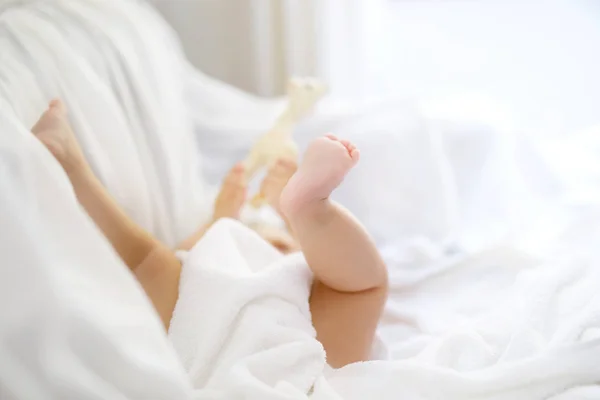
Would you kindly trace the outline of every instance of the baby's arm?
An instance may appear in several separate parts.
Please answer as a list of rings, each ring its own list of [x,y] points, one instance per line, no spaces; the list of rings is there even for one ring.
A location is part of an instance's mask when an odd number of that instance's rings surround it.
[[[109,241],[124,262],[134,273],[156,309],[164,325],[168,328],[178,295],[178,290],[181,265],[171,250],[145,231],[127,216],[94,175],[83,155],[67,120],[65,107],[58,101],[53,101],[48,109],[32,129],[32,131],[57,159],[67,174],[73,186],[77,199]]]
[[[173,251],[153,237],[128,217],[106,190],[89,168],[82,168],[68,174],[79,202],[100,229],[124,262],[135,275],[153,304],[165,327],[168,328],[177,299],[181,264],[175,256]]]

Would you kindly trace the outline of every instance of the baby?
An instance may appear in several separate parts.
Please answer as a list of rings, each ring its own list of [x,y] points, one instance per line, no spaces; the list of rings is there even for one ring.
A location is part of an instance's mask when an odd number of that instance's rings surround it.
[[[376,327],[387,296],[387,270],[374,244],[365,230],[352,215],[329,199],[330,194],[343,180],[346,174],[358,162],[359,152],[351,143],[329,135],[312,141],[298,169],[284,187],[274,185],[264,193],[284,216],[314,275],[314,280],[309,301],[313,324],[317,333],[317,339],[323,344],[329,365],[337,367],[369,358]],[[31,131],[43,143],[60,164],[69,178],[79,202],[141,284],[167,329],[177,300],[181,265],[174,251],[152,237],[127,216],[94,175],[82,152],[68,121],[64,104],[55,99]],[[234,186],[240,170],[238,166],[229,174]],[[193,244],[196,234],[179,248],[185,248]],[[221,195],[226,195],[226,186]]]

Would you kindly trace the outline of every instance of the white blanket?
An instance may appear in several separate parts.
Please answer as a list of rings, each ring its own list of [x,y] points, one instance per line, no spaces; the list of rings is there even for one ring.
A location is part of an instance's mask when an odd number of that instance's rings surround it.
[[[352,365],[333,371],[325,368],[321,347],[315,339],[307,309],[309,276],[301,258],[279,256],[257,236],[239,224],[226,221],[215,226],[184,259],[181,292],[169,334],[195,386],[218,398],[255,398],[282,399],[301,398],[314,383],[311,398],[320,399],[467,399],[520,400],[545,399],[573,388],[595,384],[600,378],[600,296],[597,289],[600,278],[600,256],[596,250],[600,229],[600,218],[587,213],[561,240],[562,246],[547,261],[536,260],[510,248],[497,248],[474,256],[445,258],[432,257],[417,242],[406,247],[406,261],[395,265],[391,301],[383,321],[390,349],[390,359]]]
[[[192,399],[192,388],[162,328],[161,323],[140,286],[77,203],[65,174],[49,153],[20,122],[11,116],[11,110],[0,103],[0,231],[0,382],[0,398],[4,400],[97,399]]]
[[[223,398],[282,399],[307,394],[317,377],[323,374],[325,358],[322,346],[316,341],[308,307],[308,300],[312,276],[300,254],[284,257],[252,231],[235,221],[221,220],[209,230],[204,238],[187,254],[182,254],[184,265],[180,290],[180,295],[171,324],[170,337],[195,387]]]
[[[192,399],[192,387],[148,299],[96,227],[79,208],[64,172],[29,131],[53,97],[60,97],[68,104],[70,120],[97,175],[132,218],[167,244],[175,245],[203,222],[209,213],[211,189],[202,180],[194,131],[239,132],[242,144],[263,131],[277,112],[278,102],[261,102],[197,73],[188,65],[168,27],[143,3],[131,1],[79,0],[0,0],[0,210],[0,399],[11,399]],[[241,117],[231,120],[228,110]]]

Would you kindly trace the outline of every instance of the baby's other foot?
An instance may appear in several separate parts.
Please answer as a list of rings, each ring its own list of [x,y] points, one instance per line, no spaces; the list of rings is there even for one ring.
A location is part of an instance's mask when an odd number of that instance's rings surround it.
[[[292,159],[282,158],[269,168],[268,172],[261,185],[258,197],[261,200],[263,200],[279,213],[280,211],[280,198],[283,190],[298,168],[296,161]]]
[[[44,112],[38,121],[31,130],[34,135],[42,142],[61,165],[66,172],[69,173],[87,165],[85,158],[77,140],[72,130],[67,118],[66,108],[60,100],[52,100],[49,105],[48,109]]]
[[[241,163],[235,165],[226,177],[222,185],[221,190],[215,202],[213,220],[215,221],[221,218],[229,218],[238,219],[240,214],[241,209],[246,199],[247,186],[245,181],[243,165]]]
[[[338,187],[350,169],[358,162],[359,152],[353,144],[348,141],[339,139],[331,134],[313,141],[309,146],[297,172],[291,179],[282,192],[280,202],[282,211],[290,218],[289,214],[300,210],[306,206],[322,200],[328,199],[333,190]]]

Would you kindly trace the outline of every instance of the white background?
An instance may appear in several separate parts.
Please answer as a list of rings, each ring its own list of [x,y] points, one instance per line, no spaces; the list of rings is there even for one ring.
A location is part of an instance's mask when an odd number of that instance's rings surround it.
[[[313,2],[314,20],[307,24],[299,9],[312,3],[282,0],[153,0],[181,35],[189,58],[204,72],[249,91],[264,95],[281,94],[286,77],[293,73],[322,75],[332,82],[338,94],[360,96],[413,96],[431,98],[458,96],[474,104],[483,101],[494,104],[498,114],[520,128],[534,133],[559,134],[584,128],[600,121],[600,2],[592,0],[503,1],[477,0],[357,0]],[[297,37],[316,35],[316,49],[299,46]],[[285,24],[293,26],[296,38],[282,38]],[[303,60],[312,56],[316,58],[312,69]],[[329,15],[317,15],[327,8]]]

